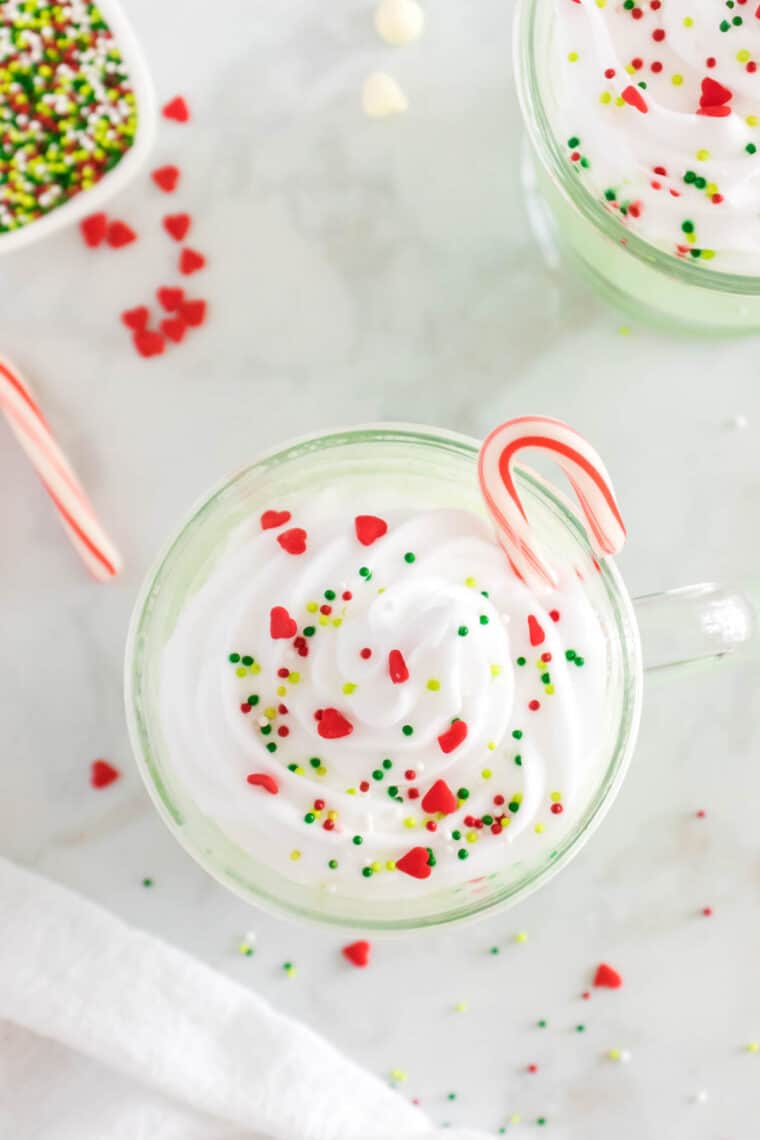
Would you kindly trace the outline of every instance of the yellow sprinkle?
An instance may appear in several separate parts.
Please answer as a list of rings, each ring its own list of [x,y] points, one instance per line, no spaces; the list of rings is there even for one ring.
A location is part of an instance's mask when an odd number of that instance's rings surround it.
[[[412,828],[416,827],[416,820],[412,817],[406,817],[403,822],[405,827]]]
[[[489,751],[493,751],[497,748],[496,742],[492,741],[487,742],[487,747]]]
[[[703,249],[701,257],[702,260],[712,260],[715,256],[715,251],[708,249]]]
[[[304,774],[304,770],[301,766],[297,766],[294,770],[294,774],[301,776]]]
[[[700,161],[705,161],[709,159],[710,155],[708,150],[702,148],[697,151],[695,155],[696,159]]]
[[[382,870],[382,864],[378,861],[373,861],[370,865],[373,872],[378,873]]]
[[[508,828],[511,824],[511,820],[510,818],[506,818],[501,820],[501,825],[502,829],[504,829]]]
[[[501,666],[498,664],[491,664],[490,668],[491,676],[495,678],[501,674],[502,670]]]
[[[279,685],[276,690],[277,695],[281,697],[287,695],[287,688],[283,685]]]
[[[239,945],[238,949],[240,954],[247,956],[252,955],[253,949],[247,942],[243,941]]]
[[[760,1052],[760,1042],[752,1041],[747,1044],[746,1048],[749,1053],[755,1054]]]
[[[334,820],[338,818],[338,812],[334,809],[328,811],[327,815],[329,820]]]
[[[599,98],[599,102],[603,104],[609,104],[612,100],[612,96],[610,92],[605,91],[600,94]]]
[[[264,715],[270,720],[275,719],[277,715],[277,710],[272,705],[264,710]]]
[[[349,695],[356,691],[357,685],[351,682],[347,682],[343,684],[342,690],[344,694]]]
[[[386,863],[386,870],[391,871],[396,871],[396,864],[394,860],[388,860]]]
[[[478,835],[477,831],[471,830],[466,833],[466,838],[468,843],[475,843],[478,839]]]
[[[241,678],[247,676],[247,671],[245,667],[238,667],[235,671],[237,676]]]
[[[572,63],[577,62],[579,58],[579,54],[574,51],[568,52],[568,61]]]
[[[683,84],[683,75],[675,73],[671,78],[671,83],[675,86],[679,86]]]
[[[521,804],[523,800],[523,796],[522,793],[516,793],[510,797],[510,801],[515,802]]]
[[[550,792],[550,800],[553,802],[559,802],[562,798],[561,793],[557,791]]]
[[[311,601],[306,604],[306,608],[307,612],[312,613],[316,613],[319,607],[317,602]]]
[[[481,772],[482,779],[490,779],[492,776],[492,770],[488,768],[484,768]]]
[[[515,1125],[520,1124],[521,1120],[520,1114],[516,1113],[513,1113],[510,1118],[509,1123]],[[599,0],[596,1],[599,3]],[[604,6],[603,5],[598,6]]]
[[[290,672],[288,679],[289,684],[298,684],[301,678],[300,673],[296,672]]]
[[[290,853],[290,859],[293,861],[298,861],[301,857],[301,851],[296,849],[292,849]]]
[[[515,942],[519,943],[523,943],[527,942],[528,938],[527,932],[523,931],[519,931],[514,937]]]
[[[541,823],[536,823],[534,827],[534,832],[538,834],[542,834],[544,830],[544,825]]]
[[[338,628],[342,625],[343,619],[339,617],[332,619],[332,623],[333,627]]]
[[[694,22],[692,17],[686,16],[683,20],[683,26],[687,28],[691,28],[693,26]]]
[[[553,684],[549,684],[544,687],[545,694],[552,695],[555,693],[555,688]]]
[[[469,588],[476,588],[477,584],[477,580],[473,577],[467,577],[464,581],[465,586]]]
[[[685,240],[686,238],[687,243],[694,244],[696,241],[696,236],[693,232],[685,235]]]
[[[745,49],[738,51],[736,57],[737,61],[744,63],[748,62],[751,58],[751,54],[749,50]]]
[[[328,617],[325,615],[321,615],[319,618],[319,625],[323,627],[328,625]]]
[[[615,98],[615,105],[619,107],[621,107],[625,106],[625,100],[621,97],[619,96]]]
[[[346,794],[352,795],[356,795],[358,790],[354,787],[350,787],[346,789]]]
[[[381,587],[377,589],[377,594],[380,595],[384,593],[386,589],[386,587]]]
[[[608,1052],[608,1058],[613,1061],[619,1061],[621,1058],[621,1053],[619,1049],[612,1048]]]
[[[626,325],[621,325],[618,330],[618,334],[622,336],[628,336],[630,333],[630,327]]]
[[[760,121],[757,115],[751,114],[746,116],[745,122],[748,126],[753,127],[757,126]]]
[[[327,769],[324,765],[320,765],[320,766],[316,771],[318,776],[323,776],[327,774]]]
[[[713,182],[709,182],[705,188],[705,193],[707,196],[711,196],[718,192],[718,185]]]
[[[636,70],[633,66],[629,64],[625,68],[626,72],[630,75],[634,74]]]
[[[260,674],[261,670],[261,665],[257,663],[252,664],[249,669],[250,674],[255,675]]]
[[[455,1004],[453,1008],[455,1012],[463,1013],[468,1011],[469,1007],[467,1002],[461,1001]]]
[[[436,692],[440,690],[440,681],[434,678],[432,678],[427,681],[427,686],[426,686],[429,691]]]
[[[408,1075],[403,1069],[395,1068],[390,1071],[390,1078],[395,1081],[400,1082],[406,1082]]]

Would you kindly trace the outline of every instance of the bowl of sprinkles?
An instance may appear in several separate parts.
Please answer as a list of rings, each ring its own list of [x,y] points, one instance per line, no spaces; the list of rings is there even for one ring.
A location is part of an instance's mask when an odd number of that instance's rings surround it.
[[[210,494],[172,540],[138,598],[128,641],[125,676],[127,713],[138,766],[156,806],[179,842],[216,878],[251,902],[308,918],[368,929],[400,931],[460,920],[518,900],[554,875],[582,846],[611,804],[630,759],[638,724],[642,677],[635,617],[612,558],[626,537],[606,470],[596,452],[568,426],[540,416],[505,423],[483,444],[451,433],[408,425],[378,425],[310,437],[270,452]],[[578,512],[548,483],[523,468],[523,451],[541,452],[564,471],[577,495]]]
[[[748,0],[723,0],[695,6],[687,0],[520,0],[516,14],[515,45],[518,91],[529,137],[528,192],[535,207],[531,215],[543,239],[554,244],[611,302],[652,323],[696,333],[741,333],[760,329],[760,20]]]
[[[99,4],[76,0],[56,4],[46,0],[1,0],[0,5],[0,253],[14,250],[86,215],[127,183],[148,153],[154,130],[154,99],[150,79],[134,36],[118,5],[112,0]]]

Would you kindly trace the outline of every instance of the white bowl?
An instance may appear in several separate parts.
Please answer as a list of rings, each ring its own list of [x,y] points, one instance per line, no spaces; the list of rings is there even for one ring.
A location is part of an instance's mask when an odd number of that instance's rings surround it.
[[[81,219],[98,210],[113,195],[126,185],[143,165],[154,140],[156,127],[156,104],[153,86],[141,49],[118,0],[100,0],[98,6],[112,33],[127,66],[130,83],[135,95],[138,118],[137,130],[133,143],[118,164],[90,189],[81,192],[46,215],[18,229],[0,235],[0,254],[14,251]]]

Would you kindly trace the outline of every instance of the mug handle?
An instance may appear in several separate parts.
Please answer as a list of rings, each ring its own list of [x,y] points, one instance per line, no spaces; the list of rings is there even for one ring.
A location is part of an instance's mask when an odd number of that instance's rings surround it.
[[[760,607],[753,599],[760,601],[760,590],[751,590],[746,593],[729,590],[714,583],[702,583],[633,599],[641,637],[644,669],[657,670],[700,660],[720,658],[758,637]]]

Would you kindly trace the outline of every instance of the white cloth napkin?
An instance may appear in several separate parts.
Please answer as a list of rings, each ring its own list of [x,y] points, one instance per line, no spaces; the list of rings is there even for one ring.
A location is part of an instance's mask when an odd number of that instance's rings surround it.
[[[5,1140],[379,1140],[433,1140],[438,1135],[421,1111],[342,1055],[312,1030],[272,1010],[263,1000],[177,949],[127,925],[94,904],[0,858],[0,1139]],[[476,1133],[446,1130],[447,1140],[478,1140]]]

